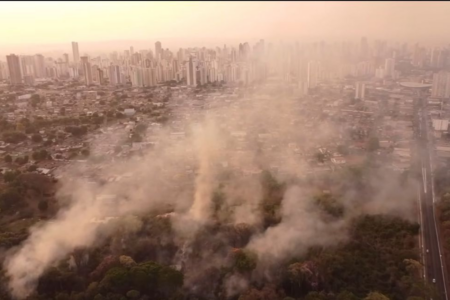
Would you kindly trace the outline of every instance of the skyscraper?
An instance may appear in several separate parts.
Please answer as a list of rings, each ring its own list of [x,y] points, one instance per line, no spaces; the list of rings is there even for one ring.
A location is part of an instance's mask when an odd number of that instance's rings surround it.
[[[45,61],[44,56],[40,54],[36,54],[34,57],[34,73],[36,78],[44,78],[46,74],[45,73]]]
[[[8,77],[7,64],[1,61],[0,62],[0,80],[3,80],[7,78]]]
[[[369,53],[369,49],[367,39],[366,37],[362,37],[361,39],[360,46],[360,54],[362,59],[367,59]]]
[[[439,72],[434,74],[433,77],[433,83],[431,92],[431,96],[437,98],[449,98],[450,96],[450,73],[445,71],[441,71]]]
[[[97,80],[97,84],[99,85],[103,85],[105,81],[104,77],[104,73],[102,69],[98,67],[95,70],[95,72]]]
[[[14,54],[11,54],[7,56],[6,55],[8,67],[10,79],[10,84],[15,85],[22,84],[22,74],[20,65],[20,61],[18,56]]]
[[[76,42],[72,42],[73,57],[74,63],[78,63],[80,58],[79,53],[78,43]]]
[[[434,48],[431,53],[430,63],[431,67],[435,68],[438,67],[438,58],[440,54],[440,49],[438,48]]]
[[[132,71],[130,80],[131,78],[131,83],[133,87],[143,87],[143,68],[141,67],[135,67]]]
[[[365,83],[361,82],[357,82],[356,84],[355,95],[355,99],[364,100],[365,96]]]
[[[161,58],[162,46],[161,42],[157,41],[155,44],[155,56],[158,60],[159,59]]]
[[[387,77],[394,78],[395,66],[395,61],[393,58],[389,58],[385,60],[384,76]]]
[[[194,62],[191,56],[188,61],[186,71],[187,69],[187,85],[192,86],[196,86],[197,84],[197,65],[195,61]]]
[[[85,83],[87,86],[92,84],[93,83],[92,70],[91,64],[89,63],[88,58],[87,56],[84,56],[80,58],[81,60],[82,68],[84,72],[85,79]]]
[[[34,62],[34,57],[32,56],[27,55],[25,56],[20,56],[20,62],[22,74],[22,76],[34,76],[34,72],[33,68]]]
[[[63,54],[64,61],[65,63],[69,63],[69,55],[66,53]]]
[[[310,61],[308,64],[307,80],[308,88],[309,89],[311,89],[317,87],[319,79],[319,66],[320,68],[319,62],[314,61]]]
[[[109,81],[110,85],[115,85],[122,84],[122,78],[120,70],[120,67],[117,65],[110,65],[109,68]]]

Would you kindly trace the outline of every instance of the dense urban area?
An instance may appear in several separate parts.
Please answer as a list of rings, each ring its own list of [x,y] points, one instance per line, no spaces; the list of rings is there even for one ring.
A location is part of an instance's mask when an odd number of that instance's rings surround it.
[[[9,54],[0,64],[0,241],[2,265],[0,288],[0,299],[123,299],[350,300],[403,300],[448,299],[448,273],[450,265],[450,137],[450,48],[364,39],[357,42],[315,43],[259,42],[210,48],[166,49],[160,41],[146,49],[130,49],[95,55],[81,54],[84,45],[72,42],[72,52],[53,56]]]

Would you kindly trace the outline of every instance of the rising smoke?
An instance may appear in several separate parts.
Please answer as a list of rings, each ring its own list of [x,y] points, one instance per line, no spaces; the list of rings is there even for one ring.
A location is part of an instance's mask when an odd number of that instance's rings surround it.
[[[220,221],[226,224],[245,224],[259,228],[259,233],[253,236],[246,248],[258,253],[260,263],[255,271],[263,273],[277,262],[302,253],[312,245],[328,245],[345,239],[349,217],[331,222],[325,221],[310,200],[310,193],[295,185],[288,187],[281,206],[281,223],[261,232],[262,215],[259,208],[263,195],[259,174],[264,170],[270,170],[279,181],[287,181],[305,177],[309,171],[307,160],[312,149],[334,145],[334,140],[338,135],[334,126],[328,122],[311,116],[310,112],[304,109],[304,102],[280,96],[270,97],[255,93],[229,101],[222,99],[206,112],[191,110],[183,121],[177,121],[176,128],[185,128],[185,136],[179,137],[171,135],[173,122],[161,129],[149,129],[147,135],[155,144],[144,155],[107,164],[71,165],[60,170],[62,186],[57,196],[67,201],[64,207],[53,220],[31,229],[29,238],[6,258],[4,265],[10,279],[9,284],[12,294],[20,300],[33,292],[41,275],[50,267],[68,256],[74,249],[93,246],[112,231],[105,230],[108,218],[121,218],[131,214],[140,215],[156,210],[170,212],[172,225],[180,240],[180,253],[176,256],[177,264],[187,257],[197,232],[213,223],[214,206],[212,196],[219,187],[224,195],[224,203],[220,210]],[[96,136],[92,145],[93,155],[103,144],[125,138],[127,131],[117,132]],[[386,204],[384,195],[379,196],[368,207],[377,208],[377,212],[389,212],[406,206],[410,203]],[[205,251],[203,268],[214,269],[224,263],[223,257]],[[237,275],[226,280],[230,295],[247,287],[247,282]],[[194,284],[196,276],[205,270],[201,267],[194,270],[186,270],[186,285]],[[120,175],[122,180],[109,180]],[[353,202],[344,205],[353,208]]]

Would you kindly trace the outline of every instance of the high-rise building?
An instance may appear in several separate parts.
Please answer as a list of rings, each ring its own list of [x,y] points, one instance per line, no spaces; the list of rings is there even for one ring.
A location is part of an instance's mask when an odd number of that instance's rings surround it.
[[[392,58],[387,58],[385,61],[384,76],[387,77],[394,78],[395,76],[395,60]]]
[[[177,58],[180,63],[184,62],[184,50],[181,48],[180,48],[177,54]]]
[[[433,83],[431,92],[431,96],[437,98],[450,98],[450,73],[445,71],[441,71],[439,72],[434,74],[433,77]]]
[[[155,86],[156,86],[156,69],[154,68],[143,68],[143,85],[148,87]]]
[[[57,77],[68,77],[69,75],[69,71],[68,64],[65,62],[59,59],[55,64],[57,75]]]
[[[64,53],[63,56],[64,62],[68,64],[69,62],[69,55],[66,53]]]
[[[75,66],[71,66],[71,68],[70,66],[68,70],[69,74],[69,77],[72,78],[78,78],[80,74],[79,73],[79,68]]]
[[[13,86],[14,85],[22,84],[22,74],[19,57],[15,54],[11,54],[7,56],[6,55],[8,67],[9,72],[10,82]]]
[[[375,72],[375,77],[379,79],[383,79],[384,78],[384,74],[385,72],[384,68],[380,67],[376,69]]]
[[[8,71],[7,64],[1,61],[0,62],[0,80],[4,80],[8,78]]]
[[[33,56],[25,55],[27,56],[22,56],[20,57],[20,61],[22,73],[23,76],[34,76],[34,58]]]
[[[133,87],[142,87],[144,86],[143,79],[143,68],[141,67],[136,67],[132,70],[131,77],[131,83]]]
[[[197,65],[195,61],[194,62],[191,56],[188,61],[186,71],[187,69],[187,85],[192,86],[196,86],[197,84]]]
[[[79,59],[81,59],[82,68],[84,73],[85,81],[85,83],[87,86],[92,84],[93,83],[92,68],[87,56],[83,56]]]
[[[46,76],[45,69],[45,60],[44,56],[40,54],[36,54],[34,57],[34,65],[33,65],[35,77],[38,78],[43,78]]]
[[[368,44],[367,39],[368,38],[364,37],[362,39],[361,37],[360,50],[360,54],[362,59],[367,59],[369,54],[369,48]]]
[[[320,68],[319,62],[314,61],[310,61],[308,64],[308,68],[307,79],[308,89],[311,89],[317,87],[319,79],[319,66]]]
[[[156,59],[161,59],[162,53],[161,54],[162,50],[162,46],[161,42],[157,41],[155,44],[155,55]]]
[[[425,58],[426,54],[426,50],[418,45],[419,44],[416,44],[413,51],[412,59],[412,63],[414,66],[423,67],[424,65]]]
[[[78,63],[80,59],[79,52],[78,43],[76,42],[72,42],[73,59],[75,64],[77,64]]]
[[[198,70],[198,80],[200,85],[203,85],[207,83],[207,75],[206,70],[204,65],[201,65]]]
[[[105,81],[104,77],[104,73],[102,69],[97,67],[95,71],[97,80],[97,84],[99,85],[103,85]]]
[[[123,83],[121,74],[120,69],[121,68],[117,65],[113,65],[109,66],[109,81],[110,85],[118,85]]]
[[[438,67],[438,59],[440,55],[440,49],[438,48],[434,48],[431,53],[430,62],[431,67],[436,68]]]
[[[356,84],[355,93],[355,99],[364,100],[365,96],[365,83],[361,82],[357,82]]]

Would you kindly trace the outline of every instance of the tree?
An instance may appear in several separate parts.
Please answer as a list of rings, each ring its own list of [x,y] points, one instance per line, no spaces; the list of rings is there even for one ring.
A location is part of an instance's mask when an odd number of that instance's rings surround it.
[[[391,300],[388,297],[378,292],[371,292],[363,299],[366,300]]]
[[[15,144],[23,141],[27,139],[27,137],[24,133],[16,131],[8,131],[10,132],[5,132],[3,135],[3,140],[8,143],[12,143]]]
[[[32,165],[30,165],[27,170],[29,172],[33,172],[37,170],[37,166],[34,164]]]
[[[238,271],[243,273],[251,271],[256,268],[257,261],[257,257],[255,253],[249,251],[239,250],[235,252],[235,267]]]
[[[41,101],[41,97],[37,94],[33,94],[31,97],[31,104],[33,108],[36,108]]]
[[[130,270],[131,276],[133,283],[133,287],[138,290],[143,291],[141,292],[147,291],[151,292],[156,290],[157,286],[158,274],[160,270],[161,266],[155,262],[150,261],[142,263],[135,266]]]
[[[137,125],[134,130],[139,134],[140,134],[144,133],[147,128],[148,127],[144,124],[141,123]]]
[[[81,127],[73,126],[67,126],[66,128],[65,126],[65,131],[72,134],[73,136],[78,137],[82,136],[83,135],[87,134],[88,131],[86,126],[79,126]]]
[[[131,135],[131,142],[142,142],[143,138],[142,137],[139,133],[135,132]]]
[[[128,298],[133,299],[138,299],[140,296],[140,292],[136,290],[131,290],[127,292],[126,295]]]
[[[352,293],[348,291],[344,290],[345,291],[341,291],[337,296],[336,300],[358,300],[359,298]]]
[[[46,211],[48,208],[48,201],[44,200],[41,200],[38,204],[38,209],[41,211]]]
[[[130,271],[123,267],[114,267],[108,271],[102,280],[99,285],[100,290],[104,292],[120,292],[124,293],[129,290],[130,290],[131,286],[131,280]]]
[[[158,288],[163,294],[167,295],[167,296],[175,291],[183,285],[184,278],[183,273],[170,267],[164,266],[163,265],[159,271],[158,278]]]
[[[280,296],[273,285],[266,285],[262,290],[258,290],[254,288],[251,288],[247,291],[242,294],[241,295],[238,299],[239,300],[278,300],[281,298]]]
[[[82,149],[81,152],[82,155],[86,157],[90,155],[90,153],[89,149]]]
[[[380,146],[379,143],[379,141],[377,137],[371,137],[370,139],[369,137],[368,144],[368,150],[372,152],[378,150]]]
[[[15,159],[15,163],[19,165],[21,165],[25,164],[29,161],[29,157],[26,155],[23,157],[18,157]]]
[[[316,158],[318,161],[319,162],[323,163],[325,160],[325,154],[324,154],[321,152],[317,152],[316,154]]]
[[[53,144],[52,140],[49,139],[47,140],[43,143],[43,146],[47,147]]]
[[[5,172],[5,173],[3,177],[5,182],[9,183],[14,181],[18,176],[21,173],[18,171],[9,171]]]
[[[71,298],[67,293],[63,292],[64,293],[58,293],[55,298],[55,300],[70,300]]]
[[[39,134],[33,134],[31,140],[35,143],[43,142],[42,141],[42,136]]]
[[[12,189],[8,189],[0,195],[0,208],[2,211],[5,210],[12,210],[10,209],[16,208],[22,205],[22,198],[18,192],[16,190]]]
[[[136,265],[136,262],[130,256],[122,255],[119,258],[120,264],[125,267],[131,267]]]
[[[49,158],[49,153],[44,149],[43,149],[39,151],[34,151],[32,155],[33,160],[39,161],[41,160],[45,160]]]
[[[7,154],[9,155],[7,155],[4,157],[4,161],[7,163],[11,163],[12,162],[12,158],[11,155]]]
[[[327,298],[325,294],[323,292],[311,291],[306,295],[304,299],[307,300],[326,300]]]

